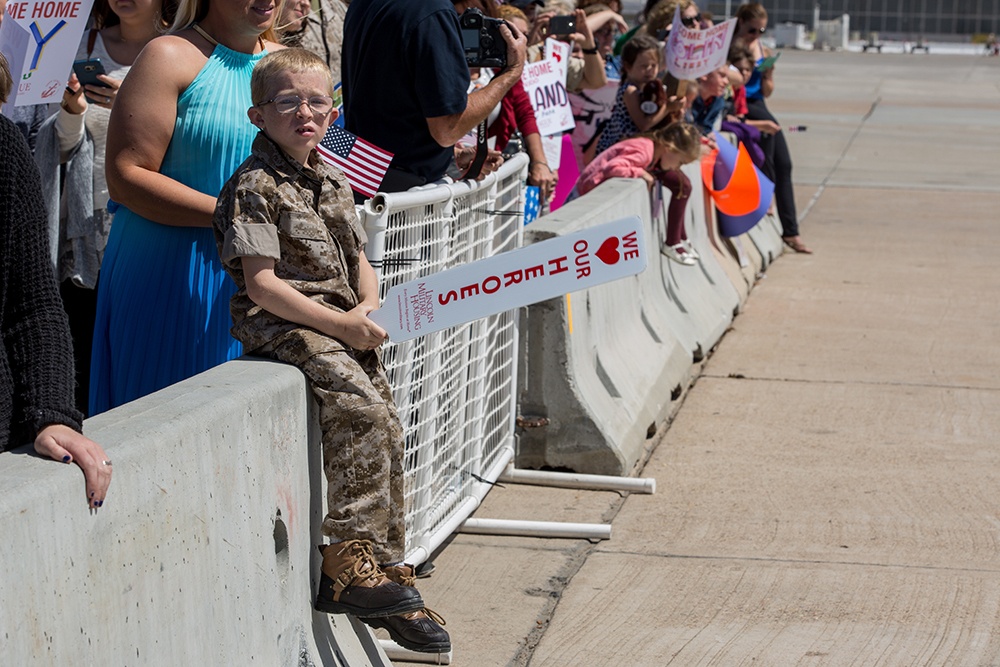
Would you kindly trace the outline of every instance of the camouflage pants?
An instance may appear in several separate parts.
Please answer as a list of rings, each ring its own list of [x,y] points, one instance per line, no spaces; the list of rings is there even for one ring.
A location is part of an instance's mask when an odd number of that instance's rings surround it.
[[[348,349],[323,350],[325,341],[336,342],[310,330],[297,330],[281,336],[261,351],[265,355],[296,366],[305,373],[319,405],[325,475],[328,483],[328,512],[323,523],[323,532],[336,540],[363,539],[373,542],[375,556],[381,563],[398,562],[403,558],[405,536],[403,486],[403,433],[383,366],[377,352]]]

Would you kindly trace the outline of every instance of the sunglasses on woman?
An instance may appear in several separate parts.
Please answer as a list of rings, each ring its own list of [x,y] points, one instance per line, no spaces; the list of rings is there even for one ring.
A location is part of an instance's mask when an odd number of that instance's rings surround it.
[[[700,13],[692,17],[681,17],[682,24],[686,27],[692,28],[701,23],[702,19],[702,15]]]
[[[745,30],[747,34],[763,34],[766,32],[766,28],[759,28],[749,27]]]

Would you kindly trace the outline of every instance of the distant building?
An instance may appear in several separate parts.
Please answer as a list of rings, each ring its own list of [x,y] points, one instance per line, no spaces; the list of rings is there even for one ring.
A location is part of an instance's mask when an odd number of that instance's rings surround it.
[[[983,35],[990,33],[1000,33],[1000,0],[818,0],[768,0],[763,3],[769,14],[769,23],[774,24],[786,22],[801,23],[812,27],[815,5],[819,3],[821,20],[833,19],[849,13],[851,29],[864,35],[874,31],[887,38],[916,39],[923,36],[929,39],[937,37]],[[728,3],[733,14],[741,3],[735,0],[729,3],[717,1],[699,2],[699,6],[723,18]]]

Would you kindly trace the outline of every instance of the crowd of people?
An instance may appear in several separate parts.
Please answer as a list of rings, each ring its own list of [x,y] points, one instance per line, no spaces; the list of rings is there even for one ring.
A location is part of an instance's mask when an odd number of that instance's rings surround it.
[[[77,54],[79,60],[101,59],[105,73],[84,84],[69,74],[60,105],[15,107],[12,117],[0,119],[2,150],[2,368],[0,450],[33,441],[37,453],[82,467],[89,507],[102,507],[111,477],[111,463],[101,446],[82,435],[82,418],[109,410],[249,352],[302,368],[319,403],[328,500],[318,610],[356,615],[413,651],[442,652],[451,648],[441,617],[427,608],[414,588],[415,568],[403,562],[403,434],[378,350],[388,335],[366,315],[378,306],[378,284],[363,251],[367,240],[354,207],[361,200],[342,173],[322,160],[314,149],[338,116],[337,93],[342,93],[345,129],[395,155],[379,190],[393,193],[448,178],[483,177],[515,151],[529,154],[528,182],[551,202],[559,184],[521,76],[526,65],[545,57],[548,38],[566,43],[565,90],[573,95],[615,86],[611,113],[568,159],[578,160],[580,175],[569,197],[581,196],[613,177],[643,179],[656,206],[663,191],[670,193],[661,253],[684,266],[700,260],[687,238],[683,214],[693,186],[679,168],[713,147],[712,132],[721,127],[738,135],[759,167],[772,179],[785,243],[796,252],[811,253],[798,232],[788,145],[765,100],[775,90],[774,59],[761,42],[768,16],[760,3],[742,4],[727,65],[696,80],[680,81],[666,74],[663,50],[676,10],[688,29],[708,29],[713,19],[689,0],[650,0],[631,26],[617,0],[311,0],[134,0],[97,0]],[[501,20],[506,66],[469,68],[458,19],[470,9]],[[0,97],[7,99],[13,80],[0,60]]]

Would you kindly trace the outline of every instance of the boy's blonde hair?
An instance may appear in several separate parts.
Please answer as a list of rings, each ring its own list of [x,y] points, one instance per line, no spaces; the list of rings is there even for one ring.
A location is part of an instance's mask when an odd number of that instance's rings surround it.
[[[694,125],[684,122],[675,122],[664,127],[641,135],[651,139],[655,144],[665,147],[674,153],[680,156],[683,165],[698,160],[700,156],[702,135]]]
[[[250,82],[252,102],[255,106],[267,101],[272,93],[272,87],[276,79],[282,72],[305,73],[318,73],[323,75],[327,82],[328,89],[327,93],[332,97],[334,92],[334,84],[331,71],[326,62],[316,54],[301,48],[288,48],[269,53],[260,60],[253,69]]]

